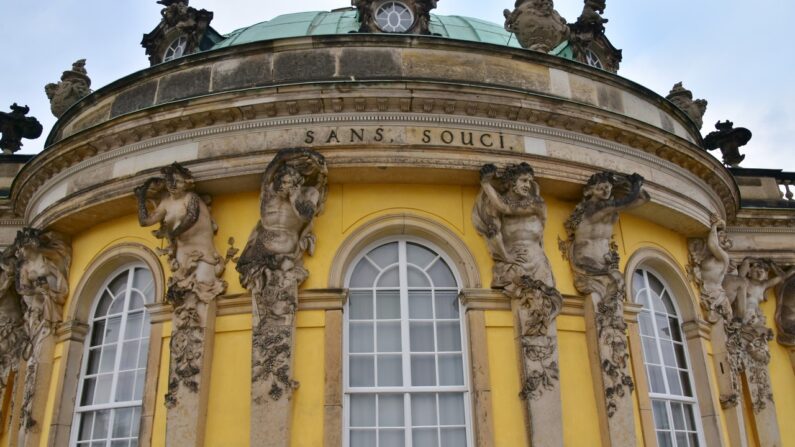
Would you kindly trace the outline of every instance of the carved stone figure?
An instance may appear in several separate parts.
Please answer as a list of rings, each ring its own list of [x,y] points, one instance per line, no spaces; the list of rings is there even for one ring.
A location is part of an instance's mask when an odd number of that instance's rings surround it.
[[[0,149],[5,155],[12,154],[21,149],[22,145],[21,138],[36,139],[41,135],[43,128],[36,118],[26,116],[30,109],[26,106],[22,107],[17,105],[17,103],[13,103],[10,107],[12,112],[0,112],[0,133],[2,133],[2,139],[0,139]]]
[[[708,103],[706,100],[702,99],[693,100],[693,95],[691,91],[683,87],[683,82],[677,82],[666,97],[666,98],[674,104],[689,116],[693,122],[697,125],[698,129],[701,129],[703,125],[703,117],[706,111]]]
[[[161,21],[153,31],[144,35],[141,44],[146,50],[151,66],[163,62],[166,49],[173,42],[182,37],[186,40],[181,55],[187,55],[195,53],[202,49],[202,40],[207,33],[214,14],[204,9],[198,10],[189,6],[189,0],[160,0],[156,2],[164,7],[161,11]]]
[[[505,17],[505,29],[515,34],[521,46],[534,51],[549,52],[569,37],[569,29],[564,18],[556,11],[552,0],[516,0],[514,11],[506,9],[503,13]]]
[[[634,385],[628,373],[628,363],[629,356],[625,322],[623,315],[623,302],[625,298],[625,284],[622,273],[618,270],[619,260],[617,248],[613,240],[613,229],[621,211],[644,204],[649,200],[649,195],[642,189],[643,179],[639,174],[623,175],[611,172],[603,172],[592,175],[584,189],[583,198],[565,224],[568,239],[560,244],[564,255],[570,260],[574,274],[574,284],[579,292],[590,295],[595,308],[596,338],[600,359],[608,417],[612,418],[622,406],[625,413],[629,405],[625,402],[619,406],[620,401],[634,389]]]
[[[177,397],[180,385],[194,393],[198,391],[198,376],[201,370],[204,347],[204,329],[207,323],[207,306],[226,290],[227,284],[221,279],[225,266],[225,259],[219,255],[213,244],[213,237],[217,229],[208,208],[209,199],[200,197],[194,190],[194,181],[190,171],[175,163],[162,169],[162,177],[151,178],[134,190],[138,201],[139,224],[145,227],[160,223],[159,229],[153,232],[155,236],[166,240],[167,246],[159,252],[168,257],[172,274],[169,279],[166,299],[174,308],[173,331],[170,343],[171,355],[169,382],[166,405],[171,408],[177,405]]]
[[[781,284],[777,291],[777,303],[775,319],[778,331],[777,341],[781,344],[787,346],[795,346],[795,281],[791,278]]]
[[[619,65],[622,59],[622,51],[614,47],[605,34],[605,24],[609,21],[602,16],[606,7],[606,0],[584,0],[583,10],[577,21],[568,25],[570,30],[569,40],[574,59],[591,66],[615,73],[619,70]]]
[[[513,307],[518,321],[522,354],[523,380],[520,396],[528,402],[534,444],[542,441],[546,445],[562,445],[562,431],[556,429],[558,425],[545,423],[547,416],[555,417],[560,411],[560,398],[557,335],[554,323],[562,308],[563,298],[556,288],[549,262],[544,251],[543,236],[547,210],[538,185],[535,181],[533,169],[526,163],[508,165],[500,175],[495,165],[488,164],[481,167],[481,189],[472,212],[473,223],[479,234],[485,238],[494,263],[493,270],[492,287],[502,289],[503,293],[514,301]]]
[[[90,89],[91,81],[87,74],[85,67],[86,59],[80,59],[73,64],[71,70],[67,70],[63,72],[60,82],[56,83],[50,83],[45,86],[45,92],[50,101],[52,114],[59,119],[70,107],[92,92]]]
[[[745,128],[733,128],[733,122],[727,120],[723,122],[718,122],[714,125],[717,130],[710,133],[704,138],[704,147],[708,150],[720,149],[723,163],[732,167],[737,167],[744,160],[745,156],[739,153],[739,148],[745,145],[751,140],[752,132]]]
[[[15,287],[15,283],[17,268],[17,260],[15,254],[16,249],[13,245],[4,250],[0,258],[0,396],[3,396],[10,372],[17,370],[19,363],[25,353],[29,353],[29,341],[25,326],[23,314],[23,303]]]
[[[292,379],[292,351],[295,327],[298,287],[308,277],[308,271],[303,268],[303,254],[314,252],[315,237],[312,232],[313,220],[322,210],[327,192],[327,168],[323,155],[308,149],[299,148],[280,150],[267,167],[262,180],[261,192],[260,219],[251,234],[237,264],[241,284],[251,292],[253,301],[252,360],[252,446],[271,438],[266,445],[280,445],[286,441],[288,421],[290,411],[289,401],[298,383]],[[262,424],[263,417],[269,419],[269,424]],[[274,419],[273,414],[281,415]]]
[[[22,407],[22,427],[25,432],[37,424],[32,413],[33,398],[38,378],[39,361],[47,337],[54,334],[56,327],[62,320],[62,308],[69,291],[67,278],[71,259],[71,248],[57,233],[32,228],[25,228],[18,232],[13,245],[17,259],[16,272],[16,291],[23,298],[26,335],[30,342],[29,348],[22,354],[28,361]]]
[[[795,274],[795,268],[785,273],[773,261],[747,257],[742,262],[736,274],[727,274],[722,284],[726,292],[727,296],[732,305],[734,317],[741,319],[746,324],[760,324],[765,325],[765,317],[760,307],[760,303],[767,300],[766,291],[770,288],[774,287]],[[770,278],[769,270],[774,272],[775,276]]]
[[[689,244],[689,260],[688,271],[691,277],[699,287],[701,296],[700,303],[706,320],[715,324],[721,318],[727,320],[731,318],[731,304],[723,287],[723,282],[730,266],[730,260],[727,251],[733,246],[726,234],[725,222],[714,214],[711,218],[711,228],[706,240],[702,239],[690,239]]]

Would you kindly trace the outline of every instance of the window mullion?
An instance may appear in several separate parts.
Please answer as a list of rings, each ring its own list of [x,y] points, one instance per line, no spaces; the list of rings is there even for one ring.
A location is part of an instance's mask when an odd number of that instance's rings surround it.
[[[398,257],[401,323],[401,343],[403,382],[403,387],[409,389],[412,387],[410,362],[409,311],[407,261],[406,241],[399,241],[398,246]],[[412,423],[411,416],[411,398],[407,391],[404,395],[404,440],[406,446],[411,447],[412,443],[411,430]]]
[[[134,269],[131,268],[127,270],[128,277],[126,287],[124,291],[122,312],[121,313],[119,334],[116,345],[117,345],[111,387],[111,393],[109,403],[115,403],[116,391],[120,374],[120,366],[124,342],[124,337],[126,332],[127,314],[127,310],[129,305],[130,293],[133,279]]]
[[[660,332],[657,323],[657,318],[655,304],[652,298],[652,290],[647,271],[643,269],[643,273],[648,303],[649,303],[653,337],[658,354],[659,362],[661,370],[661,374],[666,394],[670,394],[670,387],[667,378],[666,366],[661,345]]]

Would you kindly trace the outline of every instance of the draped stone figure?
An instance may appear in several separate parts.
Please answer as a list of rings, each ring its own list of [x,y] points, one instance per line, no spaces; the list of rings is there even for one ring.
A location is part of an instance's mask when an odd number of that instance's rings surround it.
[[[610,172],[601,172],[590,177],[583,191],[583,199],[565,223],[568,238],[560,244],[565,257],[569,259],[574,273],[574,284],[578,291],[591,297],[586,300],[586,324],[594,329],[589,330],[589,341],[593,358],[591,364],[601,365],[601,374],[594,376],[598,389],[602,389],[607,418],[602,420],[607,444],[620,445],[634,444],[633,418],[631,396],[634,384],[628,372],[629,351],[623,310],[625,297],[625,283],[623,275],[619,268],[619,257],[616,244],[613,240],[613,228],[619,217],[619,212],[646,203],[650,196],[642,189],[643,179],[639,174],[626,175]]]
[[[4,250],[0,258],[0,398],[4,397],[11,373],[17,374],[22,355],[29,352],[29,341],[25,326],[23,314],[23,303],[15,288],[15,282],[17,267],[17,260],[15,254],[15,247],[12,245]],[[4,421],[6,412],[0,413],[0,421]]]
[[[481,191],[477,198],[472,214],[473,223],[479,234],[485,238],[494,263],[493,270],[492,287],[501,289],[511,300],[519,330],[523,377],[521,397],[527,401],[533,445],[563,445],[562,437],[557,338],[555,320],[562,308],[563,298],[556,288],[549,262],[544,252],[543,235],[547,211],[532,169],[527,163],[508,165],[501,174],[492,163],[481,167]]]
[[[308,272],[303,266],[303,255],[314,251],[315,237],[312,232],[313,220],[322,210],[327,192],[327,169],[324,157],[313,150],[297,148],[280,150],[267,167],[263,177],[261,189],[260,220],[252,232],[237,264],[241,284],[251,292],[253,301],[252,360],[252,418],[251,445],[286,445],[289,440],[290,399],[293,391],[299,384],[292,379],[293,350],[298,292],[298,286],[308,277]]]
[[[61,236],[56,233],[32,228],[25,228],[18,232],[13,245],[17,259],[16,272],[16,291],[22,298],[24,311],[25,331],[30,343],[23,354],[27,362],[23,399],[21,410],[20,445],[26,442],[28,432],[36,426],[44,411],[45,396],[40,393],[35,403],[34,398],[37,389],[44,390],[51,371],[41,365],[51,365],[51,358],[53,354],[55,330],[62,320],[63,305],[70,289],[67,280],[71,257],[71,248]]]
[[[173,306],[172,335],[170,341],[170,360],[168,390],[165,401],[169,411],[167,419],[167,436],[169,441],[181,445],[201,445],[202,422],[196,415],[206,392],[199,396],[200,387],[209,368],[208,338],[213,336],[215,305],[215,299],[226,291],[227,284],[221,277],[225,268],[225,260],[218,253],[213,243],[213,237],[217,229],[210,213],[209,199],[204,199],[195,192],[193,176],[187,168],[175,163],[160,170],[163,176],[148,179],[134,191],[137,198],[139,223],[143,226],[161,225],[153,234],[158,238],[165,239],[167,246],[158,252],[167,256],[172,274],[168,281],[166,301]]]
[[[706,239],[692,239],[688,240],[689,256],[688,272],[693,280],[700,287],[700,304],[706,320],[714,325],[721,317],[725,320],[731,318],[731,304],[723,287],[723,282],[730,266],[730,260],[727,251],[733,246],[726,234],[726,226],[724,221],[714,214],[711,218],[711,229]]]

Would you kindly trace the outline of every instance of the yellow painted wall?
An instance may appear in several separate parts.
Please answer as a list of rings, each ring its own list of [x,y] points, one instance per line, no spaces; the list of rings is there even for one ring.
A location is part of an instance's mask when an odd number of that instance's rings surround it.
[[[782,442],[782,446],[795,446],[795,397],[795,357],[791,358],[787,348],[777,343],[774,339],[770,344],[771,361],[769,367],[773,393]],[[774,318],[776,297],[771,291],[766,302],[761,305],[770,326],[775,328]]]
[[[411,185],[335,184],[330,186],[324,213],[315,220],[317,246],[313,256],[305,258],[305,265],[311,273],[302,288],[325,288],[329,286],[329,268],[338,248],[354,231],[378,217],[390,214],[407,213],[431,219],[447,227],[466,244],[475,260],[484,287],[489,287],[492,263],[485,243],[472,226],[470,215],[478,190],[476,186],[437,185]],[[250,315],[218,316],[206,428],[206,446],[248,445],[250,378]],[[524,405],[519,397],[520,381],[512,313],[503,311],[486,311],[488,358],[490,368],[495,442],[498,447],[519,447],[527,445],[524,423]],[[588,361],[584,324],[582,317],[561,316],[558,323],[559,335],[565,445],[598,445],[600,439],[596,403],[591,376],[594,371]],[[324,332],[325,320],[323,311],[303,311],[298,314],[295,360],[295,378],[302,384],[294,394],[293,424],[291,447],[322,445],[323,429]],[[73,236],[73,260],[69,282],[76,284],[91,261],[102,251],[120,242],[137,242],[154,249],[162,244],[150,234],[152,228],[139,228],[135,215],[131,215],[100,224]],[[671,231],[630,215],[622,215],[615,234],[624,267],[631,254],[643,247],[655,247],[669,254],[683,269],[687,262],[686,238]],[[218,252],[225,253],[228,239],[233,236],[237,248],[242,249],[259,216],[259,199],[257,191],[213,197],[212,211],[220,230],[214,240]],[[569,265],[557,249],[557,241],[566,237],[563,225],[576,204],[547,197],[548,219],[544,236],[546,249],[559,289],[566,295],[576,294]],[[167,384],[170,324],[166,323],[161,341],[162,349],[153,432],[153,446],[165,446],[165,419],[164,396]],[[773,344],[772,379],[776,396],[795,395],[795,380],[785,351]],[[783,439],[795,444],[795,425],[785,422],[795,416],[795,401],[780,397],[777,402]],[[244,293],[233,266],[229,265],[223,277],[229,284],[228,294]],[[764,307],[772,322],[773,305],[770,301]],[[48,418],[53,406],[52,400],[48,405]]]

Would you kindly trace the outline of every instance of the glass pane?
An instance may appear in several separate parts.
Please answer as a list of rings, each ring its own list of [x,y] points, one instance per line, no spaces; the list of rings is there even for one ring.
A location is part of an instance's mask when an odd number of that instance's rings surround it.
[[[350,359],[350,386],[355,387],[370,387],[375,385],[374,377],[375,373],[374,368],[374,358],[371,356],[352,356]]]
[[[658,443],[658,447],[673,447],[673,442],[671,436],[671,434],[667,432],[659,432],[657,433]]]
[[[641,270],[637,270],[633,273],[633,277],[631,282],[632,288],[632,296],[638,297],[639,292],[645,287],[645,281]]]
[[[351,447],[372,447],[376,445],[376,430],[351,430],[351,435],[350,439],[351,443]]]
[[[128,310],[136,310],[144,308],[144,298],[141,294],[136,291],[131,291],[130,298],[128,305]]]
[[[99,362],[101,353],[101,349],[96,349],[96,348],[89,351],[87,366],[87,374],[97,374],[99,367]]]
[[[666,312],[671,315],[677,315],[675,308],[671,299],[670,295],[666,292],[661,297],[661,299],[664,304]]]
[[[92,439],[96,440],[99,439],[104,439],[108,437],[109,412],[110,411],[106,410],[95,412],[95,418],[93,428]]]
[[[436,254],[426,248],[416,244],[411,243],[407,243],[407,258],[408,262],[414,264],[423,269],[427,267],[430,262],[436,258]]]
[[[409,317],[413,319],[429,319],[433,318],[433,312],[432,295],[430,291],[418,290],[411,290],[408,295],[409,297]]]
[[[127,372],[123,372],[119,374],[116,390],[115,402],[124,402],[131,401],[134,391],[135,371],[129,371]]]
[[[434,429],[413,429],[412,431],[413,447],[438,447],[438,436],[437,431],[434,427]]]
[[[428,274],[430,275],[434,285],[434,287],[457,287],[457,284],[453,275],[450,269],[444,261],[440,258],[431,268],[427,270]]]
[[[83,406],[91,405],[93,403],[93,399],[96,382],[96,378],[88,378],[83,383],[82,397],[81,398],[80,405]]]
[[[654,333],[651,316],[650,312],[644,311],[640,312],[638,316],[639,322],[640,331],[642,335],[650,336],[654,336]]]
[[[378,319],[400,319],[400,294],[399,290],[380,290],[376,292],[376,314]]]
[[[688,446],[687,435],[686,433],[676,433],[676,439],[677,447],[686,447]]]
[[[78,440],[90,440],[91,436],[92,427],[94,412],[89,412],[82,415],[80,419],[80,426],[78,436]]]
[[[111,442],[111,446],[109,447],[129,447],[129,440],[115,440]]]
[[[431,287],[430,281],[425,273],[412,266],[409,266],[407,271],[408,281],[408,287]]]
[[[145,383],[145,370],[138,370],[136,373],[136,378],[133,397],[133,400],[141,400],[143,396],[143,390]]]
[[[350,421],[351,427],[375,427],[376,403],[376,399],[375,395],[370,395],[354,394],[350,396],[351,411]]]
[[[108,319],[106,324],[104,342],[106,344],[113,343],[117,342],[120,334],[121,316],[117,316]]]
[[[114,298],[123,297],[125,289],[126,291],[127,286],[129,270],[123,272],[113,279],[109,285],[108,288],[114,296]]]
[[[682,342],[681,332],[679,323],[677,319],[669,316],[669,324],[671,331],[672,335],[672,339],[675,341]]]
[[[436,322],[437,330],[438,351],[461,351],[461,343],[460,322]]]
[[[437,426],[436,394],[411,394],[411,403],[412,425],[415,426]]]
[[[378,395],[378,413],[379,427],[402,427],[404,424],[404,411],[403,406],[404,398],[402,394],[397,394],[393,395]]]
[[[357,265],[353,272],[350,282],[350,287],[373,287],[374,285],[375,279],[379,272],[367,259],[362,259]]]
[[[462,359],[460,354],[455,354],[453,355],[439,355],[438,359],[439,363],[439,377],[440,385],[464,385]]]
[[[464,406],[464,395],[460,393],[443,393],[439,395],[439,405],[440,425],[465,425]]]
[[[689,431],[695,431],[696,429],[694,417],[693,405],[683,404],[684,413],[685,417],[685,428]]]
[[[700,445],[697,433],[690,433],[689,436],[690,447],[699,447]]]
[[[133,283],[133,287],[142,293],[146,296],[151,296],[153,291],[153,285],[154,287],[153,278],[151,273],[148,269],[140,268],[136,268],[134,274]]]
[[[351,322],[349,325],[349,351],[353,353],[369,353],[374,351],[374,340],[373,323],[355,323]]]
[[[404,447],[404,430],[379,430],[379,447]]]
[[[678,370],[673,368],[666,368],[666,374],[668,382],[669,388],[669,394],[682,396],[682,390],[679,378]]]
[[[441,428],[441,447],[464,447],[467,445],[466,440],[466,432],[464,428]]]
[[[105,321],[104,320],[93,323],[91,339],[91,346],[97,346],[103,343],[105,328]]]
[[[148,338],[141,341],[141,345],[139,350],[138,363],[138,368],[145,368],[147,363],[148,351],[149,342]]]
[[[137,437],[139,433],[141,413],[141,408],[136,406],[133,410],[132,421],[132,435]],[[134,444],[137,444],[137,441],[133,440]]]
[[[692,388],[691,388],[689,375],[687,371],[680,371],[680,377],[682,388],[683,394],[684,396],[693,397]]]
[[[137,341],[124,342],[122,350],[122,354],[120,366],[120,370],[129,370],[137,368],[138,361],[139,347],[140,341],[136,340]]]
[[[410,347],[412,352],[434,352],[434,324],[430,322],[410,322]]]
[[[96,318],[102,317],[106,315],[112,301],[112,297],[106,292],[103,293],[101,298],[97,306],[94,316]]]
[[[378,386],[402,386],[402,367],[401,356],[397,355],[392,355],[384,356],[378,356]]]
[[[674,428],[677,430],[684,430],[685,428],[684,416],[681,403],[671,402],[671,408],[674,424]]]
[[[391,268],[382,274],[378,280],[377,287],[399,287],[399,271],[397,266]]]
[[[124,310],[124,303],[125,297],[123,293],[116,296],[113,302],[110,307],[108,314],[111,315],[121,314]]]
[[[459,319],[459,308],[458,291],[435,291],[435,304],[436,318],[443,319]]]
[[[99,372],[104,373],[111,372],[115,369],[115,364],[116,346],[115,345],[107,347],[101,349],[102,353],[100,363],[100,367]]]
[[[647,369],[649,374],[649,379],[650,383],[651,391],[657,393],[666,393],[663,376],[662,370],[659,366],[647,365]]]
[[[384,323],[378,323],[377,328],[377,344],[379,352],[401,352],[401,331],[400,322],[386,322]]]
[[[133,409],[131,408],[125,408],[117,410],[114,416],[114,421],[112,433],[114,438],[125,438],[131,436]]]
[[[351,320],[366,319],[373,319],[373,293],[370,291],[350,291],[349,300],[349,309],[350,313],[349,317]]]
[[[664,401],[654,400],[652,401],[653,409],[653,413],[655,424],[655,428],[659,430],[666,430],[670,429],[669,424],[669,420],[666,403]]]
[[[393,242],[381,246],[370,251],[367,255],[370,259],[383,269],[390,265],[398,262],[398,242]]]
[[[676,366],[676,362],[673,345],[672,343],[668,341],[662,340],[660,344],[663,356],[664,365],[669,366]]]
[[[660,364],[659,352],[656,344],[654,339],[649,337],[641,336],[643,346],[644,356],[646,363]]]
[[[670,329],[668,325],[668,318],[659,314],[655,314],[655,319],[657,326],[658,336],[664,339],[671,339],[671,334]]]
[[[687,364],[685,356],[684,346],[680,344],[674,344],[674,348],[676,356],[676,366],[683,369],[687,369]]]
[[[655,292],[656,295],[660,295],[664,291],[664,287],[657,277],[647,271],[647,275],[651,289]],[[655,309],[659,311],[663,309],[661,309]]]
[[[432,386],[436,385],[435,356],[431,355],[411,355],[411,363],[412,385],[417,386]]]

